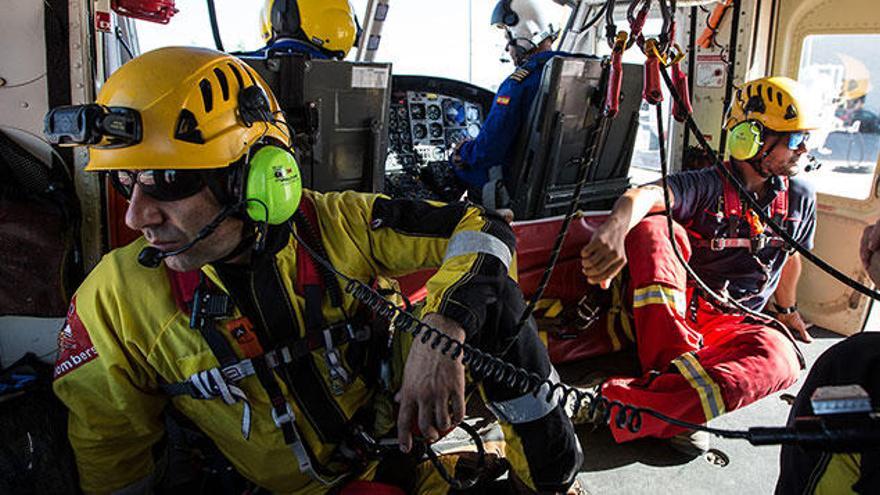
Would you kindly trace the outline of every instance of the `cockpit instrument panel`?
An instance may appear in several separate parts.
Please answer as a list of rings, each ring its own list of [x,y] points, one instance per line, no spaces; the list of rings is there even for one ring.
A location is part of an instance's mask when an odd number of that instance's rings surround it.
[[[448,158],[458,144],[467,139],[474,139],[479,133],[493,97],[491,92],[466,83],[444,79],[418,76],[394,76],[389,117],[388,150],[385,167],[385,192],[393,196],[441,199],[450,200],[443,195],[450,192],[449,187],[440,187],[446,192],[442,194],[426,190],[435,187],[437,183],[454,182],[454,177],[448,165]]]

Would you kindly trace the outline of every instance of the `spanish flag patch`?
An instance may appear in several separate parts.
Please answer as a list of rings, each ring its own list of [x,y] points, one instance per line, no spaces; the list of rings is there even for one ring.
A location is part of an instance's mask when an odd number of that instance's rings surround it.
[[[498,96],[496,100],[497,105],[502,105],[507,106],[510,102],[510,97],[508,96]]]

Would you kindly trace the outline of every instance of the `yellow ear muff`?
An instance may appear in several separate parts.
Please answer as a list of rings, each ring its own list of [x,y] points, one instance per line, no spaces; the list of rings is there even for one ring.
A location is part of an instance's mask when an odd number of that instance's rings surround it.
[[[728,135],[727,143],[727,147],[731,157],[737,160],[744,161],[748,160],[756,156],[763,146],[763,128],[759,122],[749,120],[740,123],[731,128]]]

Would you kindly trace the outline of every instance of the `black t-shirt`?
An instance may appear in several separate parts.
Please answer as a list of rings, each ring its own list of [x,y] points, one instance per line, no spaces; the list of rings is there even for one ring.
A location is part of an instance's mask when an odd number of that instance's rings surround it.
[[[762,249],[754,255],[747,248],[730,248],[715,252],[708,248],[694,247],[690,263],[698,275],[714,290],[721,290],[728,282],[727,291],[736,299],[751,309],[759,310],[763,308],[771,294],[775,291],[786,256],[786,248],[770,247]],[[675,220],[686,227],[692,240],[697,236],[703,239],[722,237],[750,238],[750,227],[745,219],[726,218],[723,213],[723,179],[714,167],[675,174],[668,177],[667,184],[674,196],[673,215]],[[813,245],[816,217],[815,191],[809,183],[792,177],[789,181],[789,203],[787,216],[782,226],[796,241],[811,250]],[[770,213],[770,205],[777,192],[784,188],[782,179],[773,178],[768,194],[759,200],[765,207],[765,212]],[[747,204],[743,200],[743,210],[747,210]],[[768,226],[768,235],[773,235]]]

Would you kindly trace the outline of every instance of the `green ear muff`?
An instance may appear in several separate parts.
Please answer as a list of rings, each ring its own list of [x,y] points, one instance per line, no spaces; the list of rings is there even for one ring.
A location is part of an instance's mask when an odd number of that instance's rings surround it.
[[[302,194],[302,182],[297,163],[291,152],[279,146],[263,146],[250,158],[245,187],[246,210],[249,217],[255,221],[278,225],[288,221],[297,210]]]
[[[729,132],[727,142],[727,147],[731,157],[737,160],[744,161],[748,160],[756,156],[763,145],[763,129],[759,122],[751,121],[745,121],[733,127]]]

